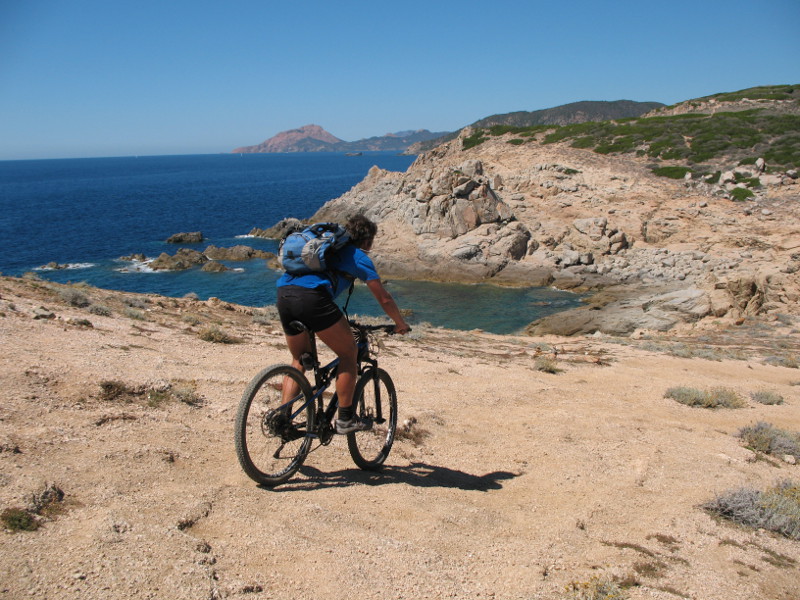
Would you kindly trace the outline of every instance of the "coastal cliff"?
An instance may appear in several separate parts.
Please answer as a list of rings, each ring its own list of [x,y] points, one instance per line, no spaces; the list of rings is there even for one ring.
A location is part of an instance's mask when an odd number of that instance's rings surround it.
[[[468,128],[457,138],[419,156],[405,173],[386,172],[374,167],[365,179],[344,195],[325,204],[310,220],[335,220],[354,212],[362,212],[380,224],[382,230],[374,254],[382,273],[390,277],[520,285],[553,285],[565,289],[605,291],[582,309],[537,323],[530,329],[534,333],[630,333],[638,329],[664,330],[710,318],[740,319],[745,315],[798,313],[800,254],[800,186],[795,169],[771,168],[761,157],[743,165],[739,157],[721,156],[707,162],[717,175],[694,175],[688,167],[679,179],[661,176],[664,167],[681,168],[679,161],[662,161],[636,152],[602,153],[566,142],[544,143],[545,130],[524,141],[515,130],[495,135]],[[714,109],[724,112],[724,102],[718,101]]]

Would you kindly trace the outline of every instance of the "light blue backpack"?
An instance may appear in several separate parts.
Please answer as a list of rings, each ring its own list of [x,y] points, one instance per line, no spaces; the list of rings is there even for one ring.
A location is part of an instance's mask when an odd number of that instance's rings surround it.
[[[350,237],[344,227],[336,223],[315,223],[301,230],[290,233],[281,242],[278,253],[278,260],[285,271],[293,275],[303,275],[313,273],[329,273],[328,259],[338,250],[350,242]]]

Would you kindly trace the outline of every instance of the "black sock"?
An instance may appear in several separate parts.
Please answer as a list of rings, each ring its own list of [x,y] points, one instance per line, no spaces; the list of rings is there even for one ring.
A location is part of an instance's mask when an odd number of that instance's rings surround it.
[[[352,405],[347,407],[339,407],[338,412],[338,418],[343,421],[348,421],[352,419],[353,415],[353,409]]]

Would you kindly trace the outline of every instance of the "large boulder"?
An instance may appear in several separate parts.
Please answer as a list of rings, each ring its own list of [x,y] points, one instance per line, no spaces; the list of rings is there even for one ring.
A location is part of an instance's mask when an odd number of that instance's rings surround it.
[[[208,261],[208,258],[200,252],[192,249],[180,248],[173,257],[166,253],[163,253],[149,264],[150,268],[154,270],[184,270],[199,265],[203,264]]]
[[[166,240],[167,243],[180,244],[201,243],[205,239],[202,232],[184,232],[182,233],[178,233],[171,236]]]

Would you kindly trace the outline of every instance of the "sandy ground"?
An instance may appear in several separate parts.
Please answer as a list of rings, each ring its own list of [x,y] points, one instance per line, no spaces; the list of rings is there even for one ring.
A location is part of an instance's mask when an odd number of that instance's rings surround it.
[[[768,355],[800,356],[800,331],[777,321],[755,321],[681,338],[665,334],[655,339],[537,338],[425,329],[386,340],[379,359],[398,387],[401,421],[414,416],[419,439],[397,441],[383,471],[374,475],[355,468],[342,437],[311,454],[298,475],[275,490],[259,488],[240,470],[233,447],[233,420],[242,391],[255,372],[288,356],[278,326],[242,307],[79,289],[93,304],[111,309],[108,317],[66,304],[70,288],[1,278],[0,293],[0,508],[30,507],[32,496],[55,484],[65,496],[35,532],[0,532],[0,598],[66,599],[365,598],[563,598],[569,585],[615,578],[636,584],[624,591],[629,599],[800,599],[800,542],[714,520],[700,505],[740,485],[764,489],[783,479],[800,477],[799,466],[750,452],[735,435],[740,428],[762,420],[791,431],[800,431],[800,370],[764,363]],[[100,399],[100,383],[112,379],[134,386],[169,383],[195,389],[199,406],[173,401],[150,407],[146,401],[114,402]],[[745,408],[712,410],[687,407],[663,396],[668,387],[730,387],[749,400]],[[197,334],[212,323],[242,342],[222,345],[201,340]],[[675,343],[720,360],[675,357],[663,349]],[[782,395],[783,405],[761,405],[748,398],[761,389]],[[537,370],[535,361],[556,351],[557,374]],[[53,312],[53,319],[32,318],[41,305]]]

